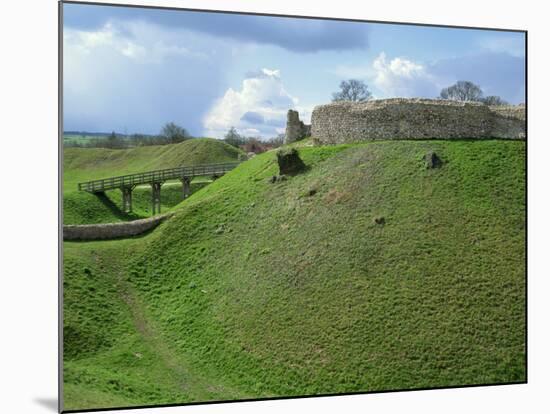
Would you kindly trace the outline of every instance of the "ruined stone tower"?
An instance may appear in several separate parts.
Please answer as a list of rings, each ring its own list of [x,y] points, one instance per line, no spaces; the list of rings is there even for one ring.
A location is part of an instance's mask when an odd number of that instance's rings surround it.
[[[300,121],[298,112],[290,109],[287,114],[287,122],[284,143],[286,144],[294,142],[304,138],[305,137],[310,135],[310,125],[306,125],[301,121]]]

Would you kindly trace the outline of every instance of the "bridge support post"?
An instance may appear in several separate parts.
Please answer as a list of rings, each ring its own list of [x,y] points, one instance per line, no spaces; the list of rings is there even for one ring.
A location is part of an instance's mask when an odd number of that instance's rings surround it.
[[[191,192],[190,185],[191,181],[191,177],[184,177],[181,179],[182,185],[182,193],[183,199],[185,199],[190,196]]]
[[[154,215],[161,212],[161,189],[162,183],[160,182],[153,182],[152,184],[151,182],[152,190],[152,214]]]
[[[123,199],[122,207],[123,211],[124,212],[132,212],[132,194],[133,188],[131,187],[123,187],[121,188]]]

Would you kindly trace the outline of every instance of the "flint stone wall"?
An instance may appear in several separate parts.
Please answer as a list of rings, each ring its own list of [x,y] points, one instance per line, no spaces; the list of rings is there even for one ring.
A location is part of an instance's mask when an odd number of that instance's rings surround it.
[[[311,133],[315,141],[322,144],[335,144],[371,140],[410,139],[437,139],[486,138],[525,139],[525,107],[521,105],[517,106],[489,106],[475,102],[460,102],[447,100],[395,98],[362,102],[336,102],[315,107],[312,113]]]
[[[299,140],[305,137],[310,135],[311,130],[311,126],[303,123],[299,118],[299,113],[294,110],[288,110],[287,115],[287,121],[284,142],[286,144],[294,142]]]
[[[129,237],[141,234],[156,227],[164,220],[173,214],[171,213],[149,218],[127,222],[98,224],[80,225],[63,225],[63,240],[93,240],[112,239]]]
[[[517,106],[490,106],[489,109],[494,113],[494,122],[493,133],[497,138],[526,139],[526,114],[524,105],[519,105]]]

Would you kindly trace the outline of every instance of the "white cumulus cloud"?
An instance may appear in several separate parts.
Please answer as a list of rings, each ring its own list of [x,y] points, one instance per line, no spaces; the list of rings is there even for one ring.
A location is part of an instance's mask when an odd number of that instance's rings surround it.
[[[194,51],[176,35],[171,35],[152,24],[139,21],[132,22],[120,21],[110,21],[97,30],[81,30],[69,28],[64,28],[64,47],[70,52],[89,55],[100,50],[110,50],[132,60],[136,63],[162,63],[166,58],[179,56],[191,58],[204,59],[208,57],[204,52]]]
[[[522,49],[518,39],[494,39],[486,38],[484,45],[489,51],[477,54],[437,60],[425,63],[404,57],[389,57],[383,52],[371,61],[356,65],[340,64],[330,71],[344,79],[360,79],[366,82],[376,98],[409,97],[420,97],[433,98],[438,97],[442,88],[447,87],[460,80],[467,80],[478,84],[486,95],[498,95],[512,103],[525,102],[524,82],[525,76],[524,62],[523,58],[515,55],[520,53]],[[507,53],[495,51],[505,49]]]
[[[302,109],[302,113],[307,116],[305,108],[298,107],[299,100],[288,92],[284,87],[279,70],[265,68],[258,71],[249,72],[243,81],[240,90],[229,88],[221,98],[216,101],[211,109],[204,118],[203,122],[207,135],[222,138],[230,127],[235,127],[241,133],[247,135],[257,135],[263,137],[271,137],[276,135],[285,128],[287,109]]]
[[[373,73],[372,78],[374,86],[386,97],[406,97],[429,96],[435,96],[439,90],[437,79],[432,75],[424,65],[401,57],[396,57],[389,60],[383,52],[372,62]]]
[[[378,98],[405,97],[431,97],[436,96],[441,88],[441,83],[439,79],[431,73],[430,68],[422,63],[411,60],[404,57],[400,57],[388,58],[386,54],[382,52],[370,63],[362,65],[340,65],[335,68],[331,72],[342,77],[344,79],[358,79],[365,80],[372,90],[374,96]]]

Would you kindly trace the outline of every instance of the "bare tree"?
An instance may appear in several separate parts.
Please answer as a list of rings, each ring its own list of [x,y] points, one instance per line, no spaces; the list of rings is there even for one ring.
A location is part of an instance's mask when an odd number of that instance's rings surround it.
[[[113,130],[110,135],[109,135],[107,139],[108,145],[112,148],[114,148],[116,146],[117,138],[116,134]]]
[[[248,153],[253,152],[257,154],[260,153],[264,152],[266,150],[265,145],[264,145],[259,137],[248,137],[242,147],[243,150]]]
[[[483,96],[483,92],[479,86],[469,81],[458,81],[453,85],[448,87],[441,90],[440,95],[441,98],[446,99],[460,101],[481,101]]]
[[[340,84],[340,91],[333,93],[333,101],[345,101],[362,102],[371,99],[372,95],[367,86],[363,81],[352,79],[346,81],[342,81]]]
[[[232,126],[224,136],[224,141],[228,144],[238,148],[246,142],[246,139],[237,132],[236,128]]]
[[[279,134],[275,137],[269,138],[271,139],[267,140],[267,144],[273,147],[273,148],[277,148],[283,145],[284,143],[285,134],[283,133],[281,134]]]
[[[95,146],[115,149],[116,148],[122,148],[125,146],[125,142],[123,138],[118,134],[113,131],[105,138],[95,138],[90,140],[90,144]]]
[[[484,98],[482,98],[482,102],[486,104],[487,105],[497,106],[500,105],[509,105],[509,103],[500,97],[498,96],[488,96]]]
[[[190,137],[186,130],[180,126],[172,122],[168,122],[170,123],[165,124],[162,129],[160,134],[164,139],[170,143],[176,143],[181,142]]]

